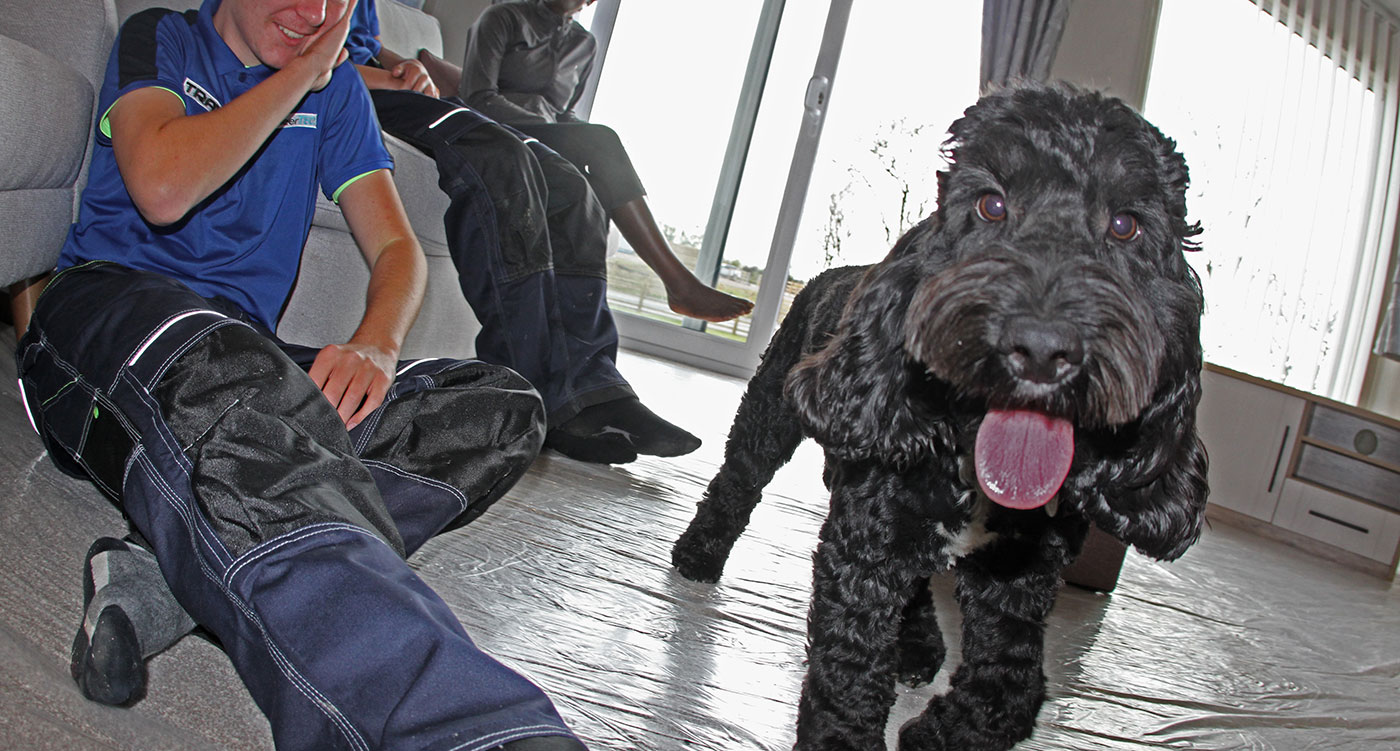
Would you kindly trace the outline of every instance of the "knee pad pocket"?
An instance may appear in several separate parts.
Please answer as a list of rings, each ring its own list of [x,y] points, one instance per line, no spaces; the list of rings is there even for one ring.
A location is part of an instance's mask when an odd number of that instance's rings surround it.
[[[171,431],[192,465],[191,483],[196,502],[231,553],[240,555],[254,546],[309,525],[330,522],[349,523],[373,531],[402,554],[402,544],[369,473],[355,457],[340,418],[308,377],[269,340],[245,326],[225,326],[200,339],[171,364],[152,391]]]
[[[446,484],[462,493],[469,508],[492,502],[512,486],[537,456],[544,438],[545,416],[540,397],[525,379],[507,368],[475,361],[462,361],[420,378],[425,387],[391,396],[369,431],[357,438],[360,457],[390,464],[407,473]],[[406,385],[420,379],[408,379]]]

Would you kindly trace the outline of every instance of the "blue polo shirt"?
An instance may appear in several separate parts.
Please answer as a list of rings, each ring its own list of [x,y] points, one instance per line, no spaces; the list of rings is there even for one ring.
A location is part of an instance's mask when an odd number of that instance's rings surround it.
[[[139,88],[159,87],[180,98],[189,116],[219,108],[276,72],[265,66],[245,67],[215,31],[212,20],[220,0],[206,0],[198,11],[147,10],[128,19],[117,37],[100,94],[94,153],[76,224],[71,227],[57,268],[100,259],[165,275],[181,281],[203,296],[228,298],[269,329],[273,329],[294,283],[313,215],[317,188],[334,201],[344,187],[373,170],[392,168],[366,88],[352,65],[339,65],[326,88],[307,96],[240,174],[194,209],[185,219],[167,227],[152,226],[143,219],[127,193],[112,150],[107,112],[120,97]]]

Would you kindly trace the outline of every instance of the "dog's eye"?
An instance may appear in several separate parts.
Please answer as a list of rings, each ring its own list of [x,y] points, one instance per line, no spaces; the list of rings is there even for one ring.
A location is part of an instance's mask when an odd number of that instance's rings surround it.
[[[1121,241],[1128,241],[1137,237],[1141,232],[1141,228],[1136,217],[1127,213],[1118,213],[1113,216],[1109,225],[1109,234],[1115,239]]]
[[[976,205],[979,217],[986,222],[999,222],[1007,219],[1007,210],[1004,197],[996,192],[989,192],[982,195],[978,200]]]

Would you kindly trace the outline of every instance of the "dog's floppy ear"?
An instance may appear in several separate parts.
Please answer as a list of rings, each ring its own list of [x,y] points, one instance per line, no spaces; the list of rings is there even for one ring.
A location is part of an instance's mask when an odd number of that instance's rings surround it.
[[[1168,560],[1177,558],[1200,536],[1208,493],[1206,451],[1196,431],[1196,410],[1201,392],[1202,349],[1200,343],[1200,320],[1205,305],[1199,279],[1183,254],[1199,247],[1193,238],[1201,233],[1201,226],[1187,220],[1186,196],[1190,181],[1186,163],[1173,141],[1122,102],[1114,100],[1105,117],[1124,123],[1124,129],[1137,133],[1156,159],[1146,167],[1155,170],[1164,202],[1162,208],[1170,235],[1164,279],[1147,289],[1148,304],[1155,313],[1167,347],[1159,371],[1153,400],[1136,421],[1111,437],[1095,472],[1084,472],[1079,479],[1087,513],[1098,526],[1150,556]]]
[[[808,432],[828,450],[848,460],[875,459],[901,467],[933,451],[941,422],[920,407],[923,402],[910,399],[914,388],[923,388],[925,370],[910,360],[903,349],[905,316],[922,276],[920,269],[928,260],[922,252],[939,224],[931,217],[912,229],[898,241],[885,260],[870,269],[853,292],[846,305],[834,336],[822,349],[798,362],[786,380],[786,394]]]
[[[1199,341],[1199,320],[1202,301],[1199,284],[1193,274],[1188,274],[1177,294],[1163,295],[1161,305],[1177,305],[1168,325],[1178,329],[1168,334],[1169,347],[1154,399],[1134,423],[1118,433],[1127,443],[1101,462],[1097,472],[1087,472],[1078,479],[1086,501],[1086,512],[1099,527],[1155,559],[1176,559],[1200,536],[1208,494],[1206,450],[1196,430],[1196,411],[1201,395],[1202,350]]]

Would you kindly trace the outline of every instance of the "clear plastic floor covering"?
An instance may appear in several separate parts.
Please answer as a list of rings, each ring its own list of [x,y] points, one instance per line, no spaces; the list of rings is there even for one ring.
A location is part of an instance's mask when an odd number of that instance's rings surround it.
[[[809,442],[775,480],[716,586],[685,581],[669,566],[669,550],[717,465],[743,383],[624,353],[621,366],[653,409],[702,436],[706,444],[692,456],[607,468],[545,454],[519,486],[478,521],[430,542],[412,562],[453,607],[477,643],[545,686],[568,721],[593,749],[789,750],[801,680],[811,554],[827,500],[820,482],[820,451]],[[1049,695],[1033,736],[1017,749],[1120,750],[1150,748],[1215,749],[1400,749],[1400,593],[1390,584],[1218,523],[1179,561],[1163,565],[1130,552],[1116,590],[1106,596],[1067,586],[1055,607],[1047,637]],[[44,456],[18,405],[12,360],[0,361],[0,425],[8,449],[0,464],[0,749],[271,749],[268,728],[218,649],[189,638],[151,662],[151,694],[133,709],[110,709],[83,701],[68,677],[68,648],[80,614],[80,558],[94,535],[122,533],[120,516],[91,487],[60,475]],[[902,690],[891,719],[890,749],[896,728],[946,687],[946,670],[932,686]],[[955,635],[959,621],[942,584],[943,629]]]

